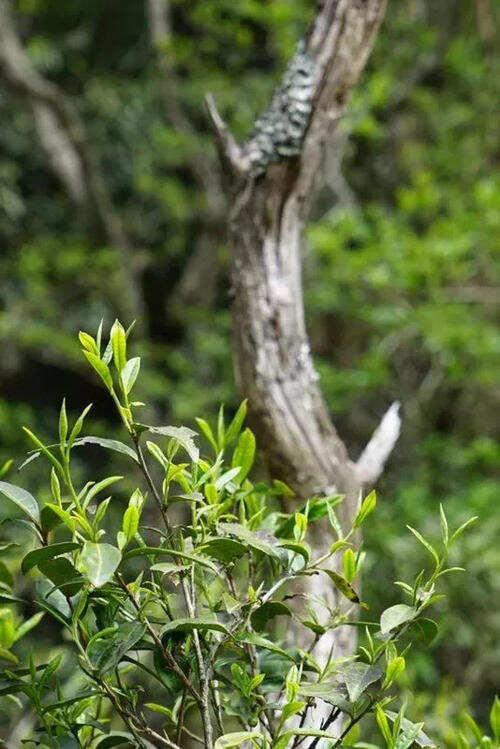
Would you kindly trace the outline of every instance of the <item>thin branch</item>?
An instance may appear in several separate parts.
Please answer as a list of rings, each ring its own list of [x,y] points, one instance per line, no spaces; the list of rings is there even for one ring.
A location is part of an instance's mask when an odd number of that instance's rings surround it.
[[[77,109],[66,95],[57,85],[41,76],[29,59],[16,32],[9,8],[8,0],[0,0],[0,78],[16,94],[24,98],[31,107],[41,144],[47,155],[49,164],[72,198],[79,205],[86,201],[99,222],[108,241],[122,253],[124,259],[120,269],[127,291],[122,296],[126,316],[139,321],[145,316],[139,280],[139,256],[134,252],[129,238],[109,194],[99,163],[92,149],[84,123]]]
[[[247,174],[249,169],[249,162],[244,156],[241,148],[218,111],[213,94],[207,93],[205,97],[205,102],[210,120],[216,137],[219,150],[223,160],[229,165],[234,174],[242,176]]]
[[[389,407],[358,460],[356,466],[360,480],[364,484],[372,484],[379,478],[383,471],[385,464],[393,449],[398,439],[400,433],[402,420],[399,414],[400,402],[395,402]]]

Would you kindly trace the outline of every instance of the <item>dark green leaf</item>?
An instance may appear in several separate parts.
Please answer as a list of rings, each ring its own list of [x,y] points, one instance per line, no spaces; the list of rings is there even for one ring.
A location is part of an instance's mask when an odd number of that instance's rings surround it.
[[[21,569],[24,575],[25,574],[40,562],[54,558],[79,548],[79,544],[72,542],[62,542],[32,550],[22,559]]]
[[[408,632],[410,635],[418,637],[426,646],[430,645],[436,637],[438,633],[438,626],[434,620],[427,618],[419,618],[411,623]]]
[[[83,581],[77,570],[69,560],[63,557],[54,558],[50,558],[37,562],[38,568],[42,574],[50,580],[57,588],[62,587],[63,593],[67,596],[73,597],[82,587]]]
[[[337,676],[338,680],[343,682],[346,686],[349,698],[354,703],[370,685],[380,679],[383,673],[380,667],[363,663],[352,663],[342,667]]]
[[[145,632],[145,627],[139,622],[127,622],[120,625],[109,635],[100,639],[95,639],[91,641],[87,649],[87,655],[93,668],[102,673],[105,673],[115,668],[120,662],[125,654],[134,647],[143,636]]]
[[[127,745],[130,746],[135,746],[135,740],[132,734],[124,732],[120,732],[114,731],[97,741],[95,745],[95,749],[108,749],[111,747]]]
[[[268,621],[276,616],[292,616],[292,611],[287,605],[280,601],[268,601],[252,612],[251,618],[252,624],[255,630],[260,631],[264,630]]]
[[[208,538],[199,550],[211,557],[226,563],[238,558],[242,556],[247,550],[244,544],[232,538],[216,537],[212,538]]]

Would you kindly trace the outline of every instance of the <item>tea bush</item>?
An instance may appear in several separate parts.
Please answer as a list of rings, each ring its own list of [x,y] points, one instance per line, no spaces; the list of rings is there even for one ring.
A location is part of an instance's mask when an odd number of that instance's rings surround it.
[[[359,599],[357,578],[365,556],[359,544],[360,531],[376,507],[375,491],[363,498],[349,529],[342,529],[335,510],[342,496],[311,497],[294,513],[283,512],[278,500],[293,493],[283,482],[253,482],[249,478],[256,450],[254,434],[244,426],[246,402],[227,425],[221,408],[216,429],[200,418],[196,421],[210,448],[211,457],[200,456],[196,432],[185,427],[144,425],[137,415],[145,404],[133,398],[141,361],[127,355],[128,332],[117,320],[104,347],[101,324],[96,336],[80,332],[83,353],[111,396],[128,439],[124,442],[83,433],[89,405],[74,423],[69,423],[64,400],[61,406],[57,442],[48,446],[28,428],[24,428],[34,447],[24,464],[44,459],[50,470],[50,498],[43,504],[20,486],[1,480],[0,490],[9,507],[8,517],[30,527],[36,546],[22,557],[20,574],[36,578],[37,613],[23,620],[24,601],[15,595],[9,569],[2,563],[0,581],[0,656],[6,664],[0,680],[0,695],[24,708],[27,702],[38,718],[35,732],[28,744],[44,747],[85,747],[96,749],[120,745],[182,747],[193,740],[206,747],[254,746],[263,749],[378,746],[359,741],[359,724],[375,728],[383,745],[391,749],[437,746],[419,724],[406,718],[407,706],[398,693],[398,682],[414,649],[428,647],[439,630],[428,611],[439,598],[442,576],[462,570],[447,566],[448,551],[475,518],[452,530],[441,507],[441,541],[438,549],[412,527],[408,529],[427,552],[430,564],[408,581],[397,581],[403,601],[384,610],[378,622],[371,619],[368,604]],[[129,463],[129,480],[137,483],[116,525],[107,491],[124,477],[116,475],[77,481],[72,468],[73,453],[88,444],[119,453]],[[34,627],[46,627],[51,618],[63,629],[65,642],[56,656],[43,663],[35,651],[24,665],[16,653],[16,643]],[[345,625],[358,628],[360,646],[353,656],[319,663],[314,652],[324,635]],[[494,738],[486,737],[470,716],[456,736],[456,747],[499,747],[499,701],[490,714]],[[326,576],[337,593],[336,604],[295,590],[293,582],[315,575]],[[318,557],[308,541],[310,525],[322,519],[333,539],[328,552]],[[287,646],[273,620],[280,616],[295,633],[295,646]],[[70,688],[63,662],[73,656],[79,684]],[[316,720],[316,704],[327,704],[326,718]],[[11,554],[12,543],[0,547],[3,555]]]

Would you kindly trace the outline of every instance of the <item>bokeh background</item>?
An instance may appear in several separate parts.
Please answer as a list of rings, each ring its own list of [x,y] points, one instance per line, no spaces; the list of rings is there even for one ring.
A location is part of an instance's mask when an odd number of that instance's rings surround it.
[[[416,691],[411,717],[432,716],[426,725],[445,745],[452,723],[467,703],[484,724],[500,669],[499,605],[500,525],[495,469],[499,466],[497,376],[500,350],[498,322],[500,226],[499,119],[500,70],[498,46],[499,6],[492,0],[392,0],[368,69],[328,150],[304,246],[304,278],[309,331],[323,390],[334,420],[354,456],[361,450],[390,401],[402,401],[403,433],[379,487],[380,506],[366,534],[365,599],[375,601],[374,612],[400,600],[394,579],[406,579],[424,564],[424,557],[404,527],[406,522],[437,538],[438,506],[441,501],[453,526],[475,513],[480,520],[465,536],[453,561],[467,567],[467,573],[444,578],[448,600],[440,606],[440,635],[428,654],[414,653],[406,684]],[[231,412],[239,402],[231,367],[228,256],[224,225],[227,202],[203,105],[204,92],[212,91],[235,133],[244,138],[272,91],[313,9],[309,0],[170,0],[168,7],[159,0],[17,0],[11,12],[25,54],[44,79],[56,83],[81,120],[97,164],[98,194],[82,200],[62,179],[41,140],[40,114],[29,95],[10,86],[0,63],[0,463],[12,457],[18,465],[29,448],[20,427],[27,423],[51,443],[57,431],[57,413],[63,394],[75,416],[89,401],[95,403],[87,431],[112,437],[120,429],[111,407],[80,353],[75,334],[81,329],[94,331],[102,317],[108,326],[118,314],[126,323],[136,317],[135,348],[144,359],[140,395],[161,422],[192,425],[195,415],[211,418],[222,401]],[[34,463],[19,476],[12,467],[7,479],[43,494],[49,486]],[[81,473],[112,470],[107,456],[90,451],[79,458]],[[39,627],[33,637],[49,651],[58,641],[57,631]],[[2,733],[8,736],[8,710],[2,713]]]

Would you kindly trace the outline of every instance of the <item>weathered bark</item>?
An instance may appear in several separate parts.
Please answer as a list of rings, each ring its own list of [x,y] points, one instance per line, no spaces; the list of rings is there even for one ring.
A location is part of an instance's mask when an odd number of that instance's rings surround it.
[[[391,408],[364,452],[359,467],[350,457],[330,418],[322,396],[310,352],[304,316],[301,270],[301,235],[313,192],[316,175],[320,169],[326,146],[345,110],[349,93],[358,80],[370,52],[385,9],[385,0],[323,0],[306,38],[306,50],[313,62],[312,110],[300,154],[269,165],[263,173],[255,174],[248,158],[248,148],[237,144],[209,98],[207,103],[223,161],[231,175],[234,196],[229,228],[232,256],[233,327],[234,361],[238,386],[249,401],[254,426],[273,475],[281,477],[293,486],[300,497],[336,491],[346,495],[341,512],[344,524],[353,516],[365,481],[374,483],[398,436],[400,423],[396,404]],[[352,652],[354,627],[336,630],[334,639],[324,638],[317,656],[326,658],[333,644],[338,655]],[[317,553],[332,542],[331,535],[320,524],[315,528]],[[333,601],[330,589],[319,589],[320,582],[313,577],[314,591]]]

